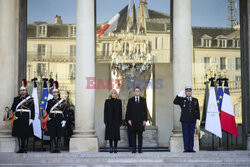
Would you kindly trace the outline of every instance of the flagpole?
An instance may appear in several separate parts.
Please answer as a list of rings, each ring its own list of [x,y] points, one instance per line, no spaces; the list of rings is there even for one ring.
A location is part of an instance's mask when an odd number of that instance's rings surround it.
[[[127,12],[127,17],[126,21],[127,21],[126,29],[126,33],[128,33],[128,24],[129,12],[131,1],[132,0],[129,0],[129,2]]]

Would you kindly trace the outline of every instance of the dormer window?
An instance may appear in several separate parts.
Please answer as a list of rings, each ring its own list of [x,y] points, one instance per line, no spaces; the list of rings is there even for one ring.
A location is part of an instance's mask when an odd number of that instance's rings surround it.
[[[227,41],[225,39],[221,39],[220,41],[220,45],[218,45],[222,48],[226,48],[227,46]]]
[[[240,48],[240,40],[239,39],[235,39],[234,42],[235,49],[236,48]]]
[[[205,35],[202,36],[201,41],[201,46],[204,47],[211,47],[211,45],[212,37],[209,36],[205,34]]]
[[[207,39],[204,39],[204,47],[211,47],[211,40]]]
[[[76,35],[76,26],[75,25],[71,25],[70,28],[70,35],[71,37],[75,37]]]
[[[38,28],[38,36],[41,37],[46,37],[47,31],[47,25],[39,25]]]
[[[216,37],[217,41],[217,47],[223,48],[227,48],[227,37],[222,35],[220,35]]]

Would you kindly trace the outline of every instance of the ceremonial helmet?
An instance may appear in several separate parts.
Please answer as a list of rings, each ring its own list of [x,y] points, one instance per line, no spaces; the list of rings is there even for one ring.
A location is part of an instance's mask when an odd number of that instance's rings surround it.
[[[21,85],[20,90],[27,90],[27,80],[26,79],[22,79],[22,87]]]
[[[54,88],[52,91],[52,92],[56,92],[60,93],[58,88],[59,86],[58,81],[55,81],[53,82]]]

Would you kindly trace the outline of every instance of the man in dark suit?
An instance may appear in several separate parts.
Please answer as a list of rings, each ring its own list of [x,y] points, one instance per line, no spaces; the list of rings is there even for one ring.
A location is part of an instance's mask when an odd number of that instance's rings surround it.
[[[185,88],[185,92],[184,90],[179,93],[174,100],[174,102],[173,103],[180,106],[181,108],[181,115],[180,120],[182,124],[182,128],[184,145],[184,152],[196,152],[193,150],[194,144],[194,138],[195,126],[198,121],[199,121],[200,117],[199,106],[198,99],[192,97],[192,86],[191,88],[190,86]]]
[[[128,130],[129,130],[131,135],[132,145],[133,148],[132,153],[136,153],[136,133],[138,136],[138,152],[141,153],[142,153],[142,141],[143,139],[142,134],[145,129],[147,118],[147,108],[146,99],[140,96],[141,90],[138,86],[134,90],[134,94],[136,95],[128,100],[127,108],[126,117],[128,124]]]

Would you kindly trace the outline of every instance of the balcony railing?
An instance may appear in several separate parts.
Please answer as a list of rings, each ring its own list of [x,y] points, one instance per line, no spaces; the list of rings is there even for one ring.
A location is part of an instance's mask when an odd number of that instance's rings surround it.
[[[50,54],[45,53],[44,55],[41,55],[36,52],[27,52],[27,60],[30,61],[37,61],[54,62],[75,62],[75,56],[68,54],[64,52],[60,53],[61,52],[57,52],[49,53]]]
[[[241,90],[241,81],[229,81],[228,84],[229,89],[234,90]],[[195,82],[193,85],[193,89],[196,90],[205,90],[205,84],[202,82]]]

